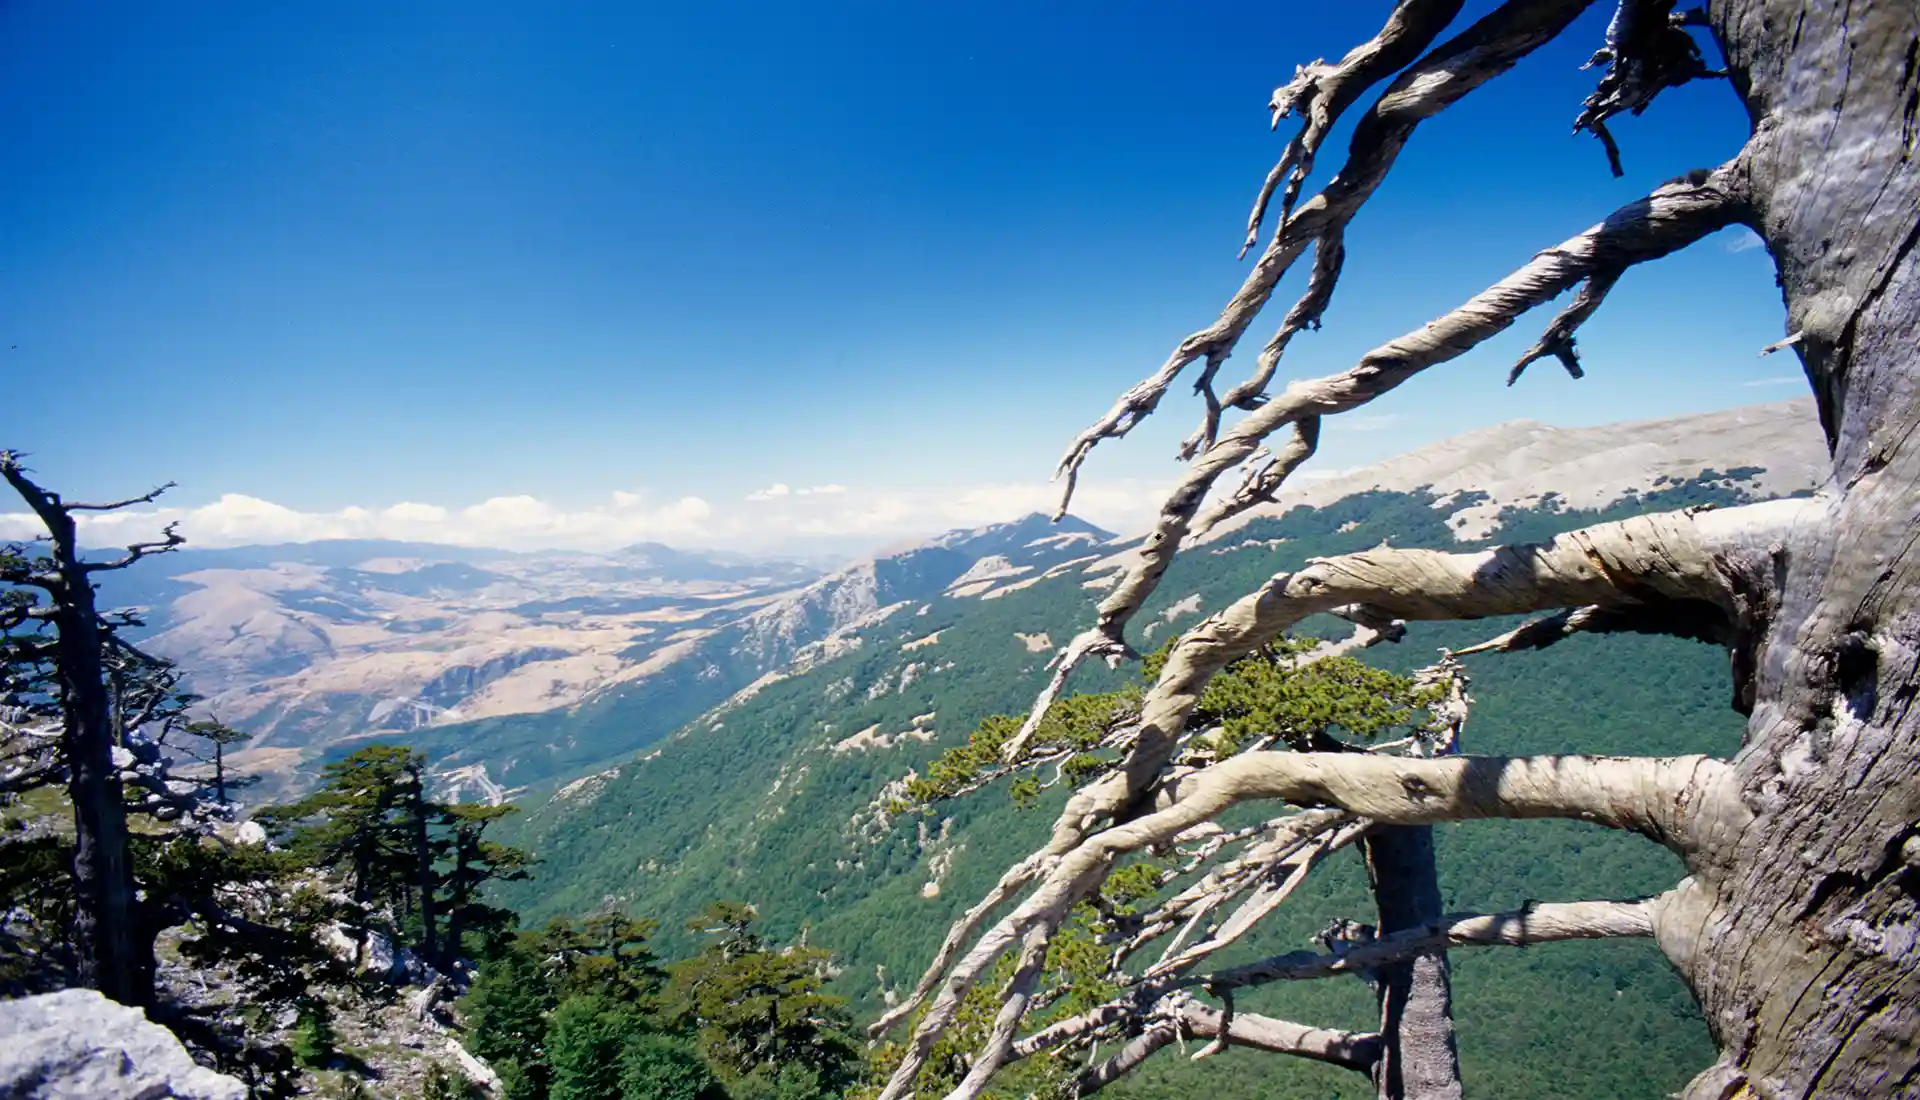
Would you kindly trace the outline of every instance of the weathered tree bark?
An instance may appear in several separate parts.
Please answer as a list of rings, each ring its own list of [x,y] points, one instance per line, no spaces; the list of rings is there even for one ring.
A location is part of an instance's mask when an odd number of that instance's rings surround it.
[[[1377,976],[1382,1016],[1383,1053],[1373,1072],[1381,1100],[1458,1100],[1463,1094],[1452,1012],[1450,967],[1444,950],[1436,949],[1404,962],[1382,967]],[[1382,826],[1363,841],[1369,880],[1377,903],[1380,935],[1406,931],[1442,917],[1444,904],[1438,884],[1432,826]]]
[[[58,660],[64,686],[64,728],[70,771],[68,791],[75,817],[75,843],[72,864],[76,897],[74,940],[78,950],[80,982],[123,1004],[143,1005],[151,999],[152,987],[138,988],[138,976],[148,968],[138,966],[133,877],[128,849],[127,817],[113,756],[111,717],[103,681],[99,626],[93,587],[78,567],[70,517],[63,531],[54,531],[55,554],[67,589],[57,618]]]
[[[995,1031],[953,1100],[969,1100],[1004,1056],[1166,1009],[1170,991],[1308,979],[1432,958],[1445,947],[1652,934],[1696,994],[1722,1056],[1687,1088],[1688,1099],[1920,1096],[1920,563],[1920,179],[1920,6],[1887,0],[1821,5],[1789,0],[1714,0],[1706,14],[1668,18],[1669,2],[1622,0],[1602,56],[1610,68],[1579,122],[1607,142],[1606,116],[1642,106],[1664,86],[1705,73],[1683,27],[1703,20],[1716,34],[1754,132],[1733,162],[1673,181],[1535,260],[1446,316],[1367,355],[1352,371],[1298,383],[1262,402],[1271,363],[1263,357],[1242,420],[1213,434],[1223,402],[1211,396],[1187,474],[1088,631],[1074,639],[1003,758],[1013,767],[1077,661],[1128,653],[1122,630],[1189,534],[1270,496],[1313,451],[1319,425],[1466,351],[1560,293],[1581,287],[1519,364],[1556,357],[1578,378],[1573,336],[1627,267],[1674,252],[1729,224],[1754,228],[1776,261],[1793,346],[1807,369],[1833,456],[1832,478],[1820,497],[1709,513],[1684,512],[1589,528],[1539,545],[1468,554],[1383,549],[1319,561],[1273,579],[1182,635],[1141,704],[1119,763],[1072,795],[1048,839],[959,921],[915,993],[881,1023],[927,1008],[882,1099],[901,1098],[967,989],[1017,944],[1024,970],[1003,996]],[[1272,822],[1282,838],[1305,843],[1359,817],[1377,829],[1480,818],[1572,817],[1639,833],[1677,852],[1689,875],[1652,902],[1547,904],[1489,917],[1434,918],[1438,899],[1387,883],[1393,853],[1372,845],[1384,923],[1407,923],[1367,945],[1185,977],[1145,974],[1122,999],[1014,1045],[1009,1042],[1032,986],[1027,961],[1127,852],[1165,845],[1252,799],[1323,808]],[[1733,759],[1399,758],[1368,754],[1251,752],[1210,762],[1181,757],[1197,702],[1213,674],[1314,613],[1356,608],[1359,621],[1552,613],[1475,651],[1542,647],[1581,631],[1657,631],[1719,644],[1732,654],[1733,705],[1751,720]],[[1088,448],[1148,416],[1177,371],[1204,357],[1203,388],[1337,193],[1347,173],[1290,216],[1218,324],[1194,336],[1075,443],[1061,469],[1069,484]],[[1486,40],[1473,51],[1444,46],[1402,73],[1368,117],[1393,118],[1403,92],[1439,110],[1443,75],[1458,95],[1532,48],[1522,24],[1569,14],[1557,5],[1515,0],[1463,35]],[[1259,461],[1264,439],[1291,425],[1296,439],[1204,517],[1199,509],[1220,474]],[[1301,306],[1316,316],[1339,272],[1337,227],[1322,254]],[[1383,1047],[1416,1030],[1421,985],[1411,979],[1397,1020],[1389,997]],[[1165,1044],[1166,1031],[1146,1032],[1097,1072],[1120,1071]],[[1353,139],[1369,192],[1393,160],[1366,145],[1364,121]],[[1412,1057],[1401,1058],[1400,1087],[1417,1095]]]
[[[1659,940],[1697,994],[1723,1057],[1686,1094],[1690,1097],[1910,1096],[1920,1089],[1920,716],[1920,522],[1920,179],[1914,172],[1920,93],[1920,8],[1905,2],[1822,4],[1764,0],[1720,0],[1710,14],[1756,131],[1747,156],[1754,224],[1775,259],[1786,308],[1833,453],[1833,500],[1825,521],[1788,546],[1779,611],[1758,651],[1755,706],[1742,748],[1720,793],[1754,815],[1745,829],[1728,829],[1692,863],[1685,905],[1669,908],[1657,925]]]

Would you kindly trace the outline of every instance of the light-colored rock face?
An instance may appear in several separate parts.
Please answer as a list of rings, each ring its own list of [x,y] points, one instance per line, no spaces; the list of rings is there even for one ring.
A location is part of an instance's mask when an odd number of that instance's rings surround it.
[[[0,1096],[15,1100],[245,1100],[248,1092],[244,1083],[196,1064],[172,1033],[148,1020],[140,1010],[118,1004],[89,989],[65,991],[0,1002]]]

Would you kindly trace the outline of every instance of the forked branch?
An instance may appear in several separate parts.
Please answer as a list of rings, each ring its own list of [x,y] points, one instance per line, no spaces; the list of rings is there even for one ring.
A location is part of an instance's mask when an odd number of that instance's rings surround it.
[[[1211,1039],[1208,1050],[1216,1049],[1213,1044],[1246,1047],[1272,1053],[1293,1055],[1368,1074],[1382,1055],[1381,1035],[1311,1027],[1257,1014],[1234,1013],[1231,1017],[1181,993],[1163,999],[1150,1023],[1105,1061],[1086,1070],[1073,1082],[1072,1094],[1081,1097],[1090,1095],[1133,1070],[1157,1052],[1186,1038]]]
[[[1197,529],[1206,530],[1275,495],[1291,468],[1285,463],[1273,464],[1251,477],[1241,490],[1221,502],[1197,525],[1194,519],[1219,476],[1255,455],[1269,435],[1281,428],[1359,408],[1430,367],[1450,361],[1511,326],[1519,316],[1581,282],[1667,255],[1748,216],[1744,167],[1739,158],[1718,170],[1671,181],[1581,234],[1537,255],[1534,260],[1441,318],[1370,351],[1349,371],[1296,383],[1233,426],[1196,458],[1162,504],[1159,516],[1097,612],[1096,624],[1062,652],[1056,679],[1062,686],[1075,663],[1090,652],[1124,646],[1124,628],[1154,591],[1181,545]],[[1557,324],[1585,319],[1571,307]],[[1036,726],[1046,707],[1037,704],[1028,721]],[[1041,696],[1045,704],[1057,696],[1057,689]]]
[[[1491,946],[1524,946],[1570,940],[1653,936],[1655,900],[1645,899],[1636,901],[1593,901],[1569,903],[1538,903],[1498,914],[1453,914],[1419,927],[1358,944],[1337,952],[1293,952],[1207,975],[1195,982],[1219,991],[1286,980],[1304,980],[1361,972],[1411,959],[1436,949]]]
[[[1279,221],[1286,223],[1305,179],[1312,173],[1315,156],[1337,120],[1369,88],[1413,61],[1455,17],[1463,5],[1461,0],[1401,0],[1376,37],[1351,49],[1336,66],[1317,61],[1298,67],[1294,79],[1273,92],[1268,105],[1273,128],[1297,111],[1304,116],[1303,125],[1263,184],[1250,213],[1241,257],[1254,245],[1272,197],[1285,182]]]
[[[1356,125],[1346,162],[1325,189],[1287,218],[1214,324],[1185,338],[1156,372],[1127,391],[1106,415],[1079,435],[1061,460],[1054,477],[1065,481],[1057,517],[1069,507],[1080,467],[1099,441],[1123,436],[1153,411],[1172,383],[1187,366],[1203,360],[1216,370],[1269,300],[1275,286],[1307,248],[1330,232],[1340,233],[1383,181],[1419,123],[1442,111],[1556,36],[1590,4],[1591,0],[1510,0],[1401,73]],[[1425,21],[1438,15],[1443,6],[1405,5],[1394,14],[1416,15],[1395,45],[1417,51],[1442,28]],[[1276,336],[1255,375],[1270,373],[1285,340]],[[1308,295],[1323,300],[1332,293],[1329,282]],[[1291,329],[1287,335],[1310,322],[1302,315]]]
[[[1171,806],[1096,834],[1065,855],[1013,913],[1004,918],[962,959],[914,1033],[880,1100],[894,1100],[907,1094],[933,1044],[950,1025],[968,988],[1017,940],[1030,952],[1036,933],[1049,937],[1123,856],[1162,843],[1249,800],[1276,799],[1303,805],[1333,806],[1381,823],[1421,824],[1491,818],[1569,818],[1636,832],[1687,854],[1693,847],[1692,826],[1727,766],[1703,756],[1629,759],[1578,756],[1399,758],[1347,753],[1252,752],[1238,755],[1167,786]],[[1025,1003],[1018,989],[1003,1002],[992,1042],[978,1054],[967,1080],[983,1083],[1012,1052],[1011,1031]],[[1719,807],[1708,823],[1724,825],[1725,809]]]

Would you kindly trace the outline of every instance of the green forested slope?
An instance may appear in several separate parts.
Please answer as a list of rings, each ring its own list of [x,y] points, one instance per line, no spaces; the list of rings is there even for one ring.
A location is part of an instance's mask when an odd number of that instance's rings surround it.
[[[943,807],[943,818],[910,818],[876,830],[865,812],[884,785],[960,741],[982,717],[1022,709],[1040,684],[1047,652],[1030,652],[1013,634],[1049,633],[1056,644],[1085,620],[1092,595],[1077,570],[991,600],[938,598],[868,629],[860,648],[694,723],[653,752],[525,814],[518,837],[543,863],[506,899],[532,916],[590,910],[610,903],[660,918],[669,930],[713,897],[740,896],[758,905],[781,937],[807,927],[809,942],[831,949],[846,968],[838,983],[864,1014],[877,1012],[882,990],[910,986],[951,919],[1042,836],[1057,800],[1020,810],[997,788]],[[1616,1097],[1665,1095],[1711,1059],[1711,1045],[1685,991],[1649,943],[1621,941],[1455,954],[1464,1067],[1475,1096]],[[1729,753],[1743,724],[1731,710],[1724,654],[1670,639],[1591,636],[1543,652],[1471,658],[1475,705],[1466,748],[1475,753]],[[1440,829],[1441,881],[1451,908],[1509,908],[1524,901],[1637,896],[1667,887],[1681,872],[1674,858],[1646,841],[1571,822],[1486,823]],[[1197,592],[1203,614],[1306,558],[1378,545],[1454,545],[1428,495],[1372,493],[1262,521],[1180,559],[1141,624]],[[1235,1052],[1197,1064],[1166,1053],[1125,1090],[1132,1095],[1164,1095],[1205,1082],[1281,1097],[1370,1096],[1363,1081],[1304,1064]],[[1300,946],[1332,917],[1372,918],[1356,858],[1336,859],[1244,949],[1250,955]],[[1742,501],[1741,474],[1703,476],[1598,513],[1541,508],[1508,511],[1502,535],[1530,538],[1644,510]],[[1367,1028],[1372,997],[1356,980],[1337,980],[1265,990],[1267,1010],[1306,1022]],[[1438,646],[1458,647],[1506,629],[1508,623],[1417,625],[1401,645],[1374,650],[1366,659],[1399,670],[1430,662]],[[839,752],[829,747],[862,730],[895,735],[917,727],[937,736]],[[1130,672],[1089,674],[1075,686],[1098,690]],[[952,860],[936,894],[924,888],[944,860]]]

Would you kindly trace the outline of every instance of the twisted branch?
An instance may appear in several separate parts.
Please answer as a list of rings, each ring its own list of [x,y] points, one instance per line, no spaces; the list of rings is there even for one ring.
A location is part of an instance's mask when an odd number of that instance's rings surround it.
[[[1126,571],[1099,606],[1095,625],[1063,650],[1055,679],[1062,686],[1074,663],[1092,651],[1124,649],[1123,628],[1154,591],[1177,550],[1192,531],[1194,518],[1218,476],[1254,455],[1268,435],[1283,427],[1361,407],[1431,366],[1450,361],[1509,327],[1520,315],[1601,272],[1614,272],[1670,254],[1747,216],[1744,163],[1738,158],[1716,171],[1669,182],[1581,234],[1537,255],[1534,260],[1446,315],[1367,353],[1350,371],[1290,385],[1284,393],[1241,420],[1195,460],[1163,504],[1155,525],[1134,553]],[[1208,513],[1203,531],[1273,495],[1290,470],[1282,462]],[[1008,745],[1023,747],[1046,709],[1037,704],[1026,725]],[[1050,705],[1061,688],[1050,685],[1039,701]]]
[[[1203,982],[1218,991],[1279,981],[1313,979],[1365,971],[1408,960],[1438,949],[1485,946],[1521,946],[1569,940],[1653,936],[1656,898],[1633,901],[1591,901],[1571,903],[1537,903],[1497,914],[1453,914],[1411,929],[1326,953],[1294,952],[1208,975]]]
[[[1550,356],[1558,359],[1569,375],[1576,380],[1585,376],[1578,357],[1574,332],[1597,310],[1620,276],[1621,271],[1596,271],[1583,283],[1572,301],[1555,317],[1541,337],[1532,345],[1511,370],[1507,379],[1507,386],[1513,386],[1531,363]]]
[[[961,961],[909,1041],[901,1063],[879,1099],[896,1100],[908,1093],[934,1042],[950,1024],[963,997],[981,973],[1015,941],[1049,937],[1063,924],[1067,914],[1126,854],[1160,843],[1245,801],[1274,798],[1302,805],[1334,806],[1385,824],[1421,824],[1491,818],[1569,818],[1636,832],[1684,853],[1692,849],[1690,823],[1727,765],[1701,756],[1629,759],[1578,756],[1398,758],[1346,753],[1253,752],[1236,756],[1169,785],[1170,807],[1096,834],[1062,858],[1020,906],[989,931]],[[1003,1063],[1013,1044],[1000,1041],[1003,1025],[1016,1024],[1025,999],[1018,991],[1004,1003],[992,1043],[979,1054],[968,1077],[983,1082]]]
[[[1136,1068],[1150,1056],[1185,1036],[1213,1039],[1204,1054],[1229,1044],[1306,1058],[1368,1074],[1380,1058],[1383,1044],[1380,1035],[1311,1027],[1256,1014],[1235,1013],[1230,1017],[1185,995],[1175,994],[1157,1007],[1154,1022],[1103,1063],[1086,1069],[1073,1083],[1072,1096],[1087,1096]]]
[[[1554,37],[1585,9],[1592,0],[1510,0],[1399,75],[1356,126],[1346,163],[1324,189],[1286,220],[1215,323],[1183,339],[1160,369],[1127,391],[1106,415],[1079,435],[1059,463],[1054,476],[1065,481],[1056,518],[1066,513],[1085,457],[1101,440],[1121,437],[1152,413],[1172,382],[1187,365],[1204,360],[1217,369],[1267,302],[1277,284],[1305,249],[1329,231],[1341,232],[1384,179],[1419,123],[1448,107]],[[1425,21],[1442,9],[1423,5],[1395,10],[1410,17],[1394,49],[1417,53],[1442,27]],[[1323,298],[1331,294],[1330,283],[1317,293]],[[1268,345],[1276,362],[1278,350]]]
[[[1279,220],[1286,223],[1305,179],[1311,174],[1316,154],[1338,118],[1371,86],[1414,60],[1458,14],[1463,4],[1457,0],[1402,0],[1375,38],[1352,49],[1335,67],[1317,61],[1297,67],[1295,79],[1275,90],[1268,103],[1273,127],[1299,110],[1306,116],[1302,126],[1264,182],[1251,211],[1240,257],[1253,247],[1274,191],[1286,180]]]
[[[1372,616],[1424,620],[1468,619],[1569,607],[1599,607],[1656,616],[1676,606],[1716,616],[1721,637],[1732,634],[1751,618],[1754,593],[1767,587],[1755,574],[1771,567],[1771,547],[1823,514],[1825,502],[1812,498],[1774,501],[1734,509],[1658,514],[1568,532],[1544,543],[1461,553],[1383,548],[1310,563],[1298,572],[1284,573],[1196,626],[1174,646],[1157,682],[1142,701],[1138,732],[1120,768],[1074,793],[1060,815],[1047,845],[1007,873],[993,892],[956,925],[912,996],[887,1015],[885,1027],[904,1019],[935,987],[964,939],[981,927],[986,912],[1082,845],[1093,822],[1122,812],[1159,784],[1191,714],[1214,673],[1270,641],[1312,614],[1362,605]],[[1012,943],[1010,930],[982,966]]]
[[[1748,615],[1756,562],[1770,562],[1770,547],[1822,513],[1824,501],[1797,498],[1719,511],[1667,513],[1589,527],[1537,544],[1458,554],[1385,548],[1314,562],[1278,577],[1196,627],[1175,646],[1158,681],[1143,700],[1138,738],[1119,769],[1075,794],[1030,869],[1051,864],[1044,881],[961,960],[928,1011],[884,1100],[896,1100],[979,973],[1037,924],[1057,931],[1073,904],[1088,895],[1120,854],[1171,839],[1247,798],[1278,798],[1304,805],[1335,806],[1382,823],[1423,824],[1477,817],[1570,816],[1640,832],[1685,852],[1690,843],[1682,828],[1722,765],[1700,758],[1619,761],[1575,757],[1511,760],[1484,758],[1409,759],[1352,754],[1250,752],[1187,775],[1163,776],[1188,718],[1212,674],[1312,614],[1354,604],[1408,620],[1455,620],[1572,606],[1654,607],[1679,602],[1716,608],[1731,630]],[[1086,831],[1099,816],[1118,816],[1150,791],[1166,808],[1091,836]],[[1316,820],[1298,825],[1310,836],[1329,826]]]

